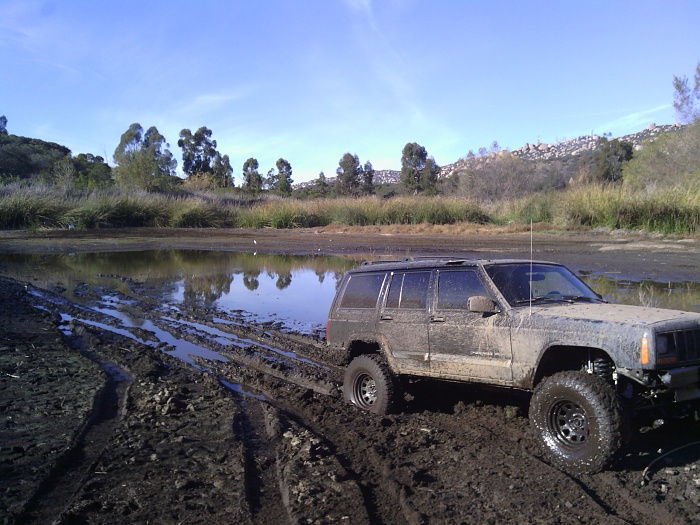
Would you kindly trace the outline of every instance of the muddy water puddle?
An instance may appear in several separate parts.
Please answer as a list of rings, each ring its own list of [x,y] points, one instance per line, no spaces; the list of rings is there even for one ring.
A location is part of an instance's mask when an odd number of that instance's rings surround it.
[[[58,294],[66,303],[52,305],[66,325],[77,321],[160,348],[192,365],[198,359],[227,362],[233,354],[271,366],[298,366],[318,369],[323,367],[315,362],[269,342],[270,331],[303,335],[321,340],[329,307],[344,272],[359,264],[360,260],[342,257],[262,255],[251,253],[173,250],[155,251],[69,254],[65,255],[0,255],[0,274],[30,283],[35,286]],[[615,274],[596,273],[579,268],[578,275],[609,302],[650,306],[700,312],[700,281],[658,282],[643,279],[617,278]]]

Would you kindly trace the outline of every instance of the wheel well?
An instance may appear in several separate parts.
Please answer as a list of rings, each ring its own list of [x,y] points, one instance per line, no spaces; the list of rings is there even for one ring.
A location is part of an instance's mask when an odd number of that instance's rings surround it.
[[[365,354],[380,354],[380,347],[379,343],[373,341],[369,341],[355,340],[357,341],[352,341],[348,349],[347,358],[348,363],[357,356]]]
[[[576,371],[579,370],[586,370],[601,376],[608,380],[612,381],[612,373],[614,370],[614,363],[608,354],[604,351],[600,349],[589,347],[578,347],[561,345],[551,347],[546,350],[540,361],[534,377],[532,387],[534,388],[544,378],[558,372],[568,370]]]

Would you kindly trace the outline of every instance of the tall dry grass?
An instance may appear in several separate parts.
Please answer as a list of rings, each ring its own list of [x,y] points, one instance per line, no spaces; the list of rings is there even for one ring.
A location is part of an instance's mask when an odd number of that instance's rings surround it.
[[[110,190],[83,192],[59,190],[53,186],[0,186],[0,229],[8,229],[73,226],[81,228],[138,227],[211,227],[292,228],[324,226],[332,224],[354,226],[413,225],[448,225],[457,223],[500,224],[511,223],[528,225],[532,222],[549,223],[566,227],[602,227],[645,230],[666,233],[697,233],[700,222],[700,191],[694,189],[632,192],[604,186],[588,186],[544,194],[536,194],[487,206],[472,199],[438,196],[432,197],[408,196],[385,199],[373,197],[306,200],[271,198],[253,201],[207,192],[175,195],[133,191]]]
[[[670,188],[657,191],[639,192],[626,191],[622,188],[616,188],[601,186],[589,186],[571,190],[563,194],[559,213],[567,225],[590,227],[606,227],[614,229],[637,229],[665,233],[696,233],[700,224],[700,191],[689,189],[674,189]]]

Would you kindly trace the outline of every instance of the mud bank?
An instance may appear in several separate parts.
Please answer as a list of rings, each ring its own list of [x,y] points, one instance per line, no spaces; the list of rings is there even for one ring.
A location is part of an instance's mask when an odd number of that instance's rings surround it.
[[[700,523],[700,433],[692,421],[641,422],[630,445],[614,469],[593,476],[571,477],[543,461],[526,419],[527,396],[434,382],[408,382],[402,412],[378,419],[343,403],[338,388],[343,372],[318,338],[278,331],[275,326],[251,326],[231,312],[181,311],[179,317],[191,324],[208,325],[251,342],[244,348],[222,345],[202,331],[177,334],[199,345],[216,349],[226,360],[196,359],[195,367],[171,356],[167,347],[150,344],[145,330],[138,341],[98,327],[111,321],[24,283],[0,278],[0,495],[0,523],[456,523]],[[645,247],[609,257],[613,271],[622,271],[629,261],[641,262],[635,271],[659,271],[659,264],[698,278],[697,242],[644,238],[633,242],[667,242],[684,247],[684,252]],[[577,240],[551,244],[555,260],[594,258],[605,252]],[[156,324],[163,315],[136,284],[130,283],[129,305]],[[312,253],[320,233],[306,232],[294,241],[275,233],[275,243],[299,253]],[[228,249],[239,249],[254,237],[258,247],[273,243],[265,230],[223,239]],[[505,252],[512,240],[481,238],[480,253]],[[442,241],[404,233],[419,251],[431,253]],[[345,242],[342,249],[359,251],[382,244],[383,238],[368,242],[366,234],[361,241]],[[529,234],[512,238],[514,251],[529,249]],[[626,246],[606,234],[603,246]],[[51,238],[43,246],[48,252],[63,244]],[[139,247],[152,247],[152,240],[141,239]],[[37,249],[36,238],[23,249]],[[286,352],[269,356],[270,348]],[[221,247],[209,237],[212,249]]]

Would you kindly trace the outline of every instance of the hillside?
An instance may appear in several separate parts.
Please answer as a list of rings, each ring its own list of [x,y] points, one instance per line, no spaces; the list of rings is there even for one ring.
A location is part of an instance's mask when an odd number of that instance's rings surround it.
[[[602,136],[592,134],[550,144],[542,143],[527,144],[509,152],[522,159],[534,161],[550,161],[571,159],[596,149],[597,142]],[[653,140],[661,134],[668,132],[678,132],[683,126],[679,124],[661,125],[651,124],[646,128],[638,132],[615,138],[632,143],[637,151],[645,141]],[[374,178],[374,185],[389,184],[397,184],[400,180],[400,171],[394,170],[376,170]],[[465,167],[471,160],[465,157],[441,167],[440,177],[447,177]],[[299,188],[313,185],[315,180],[294,185]],[[330,184],[334,183],[335,177],[329,177],[326,181]]]

